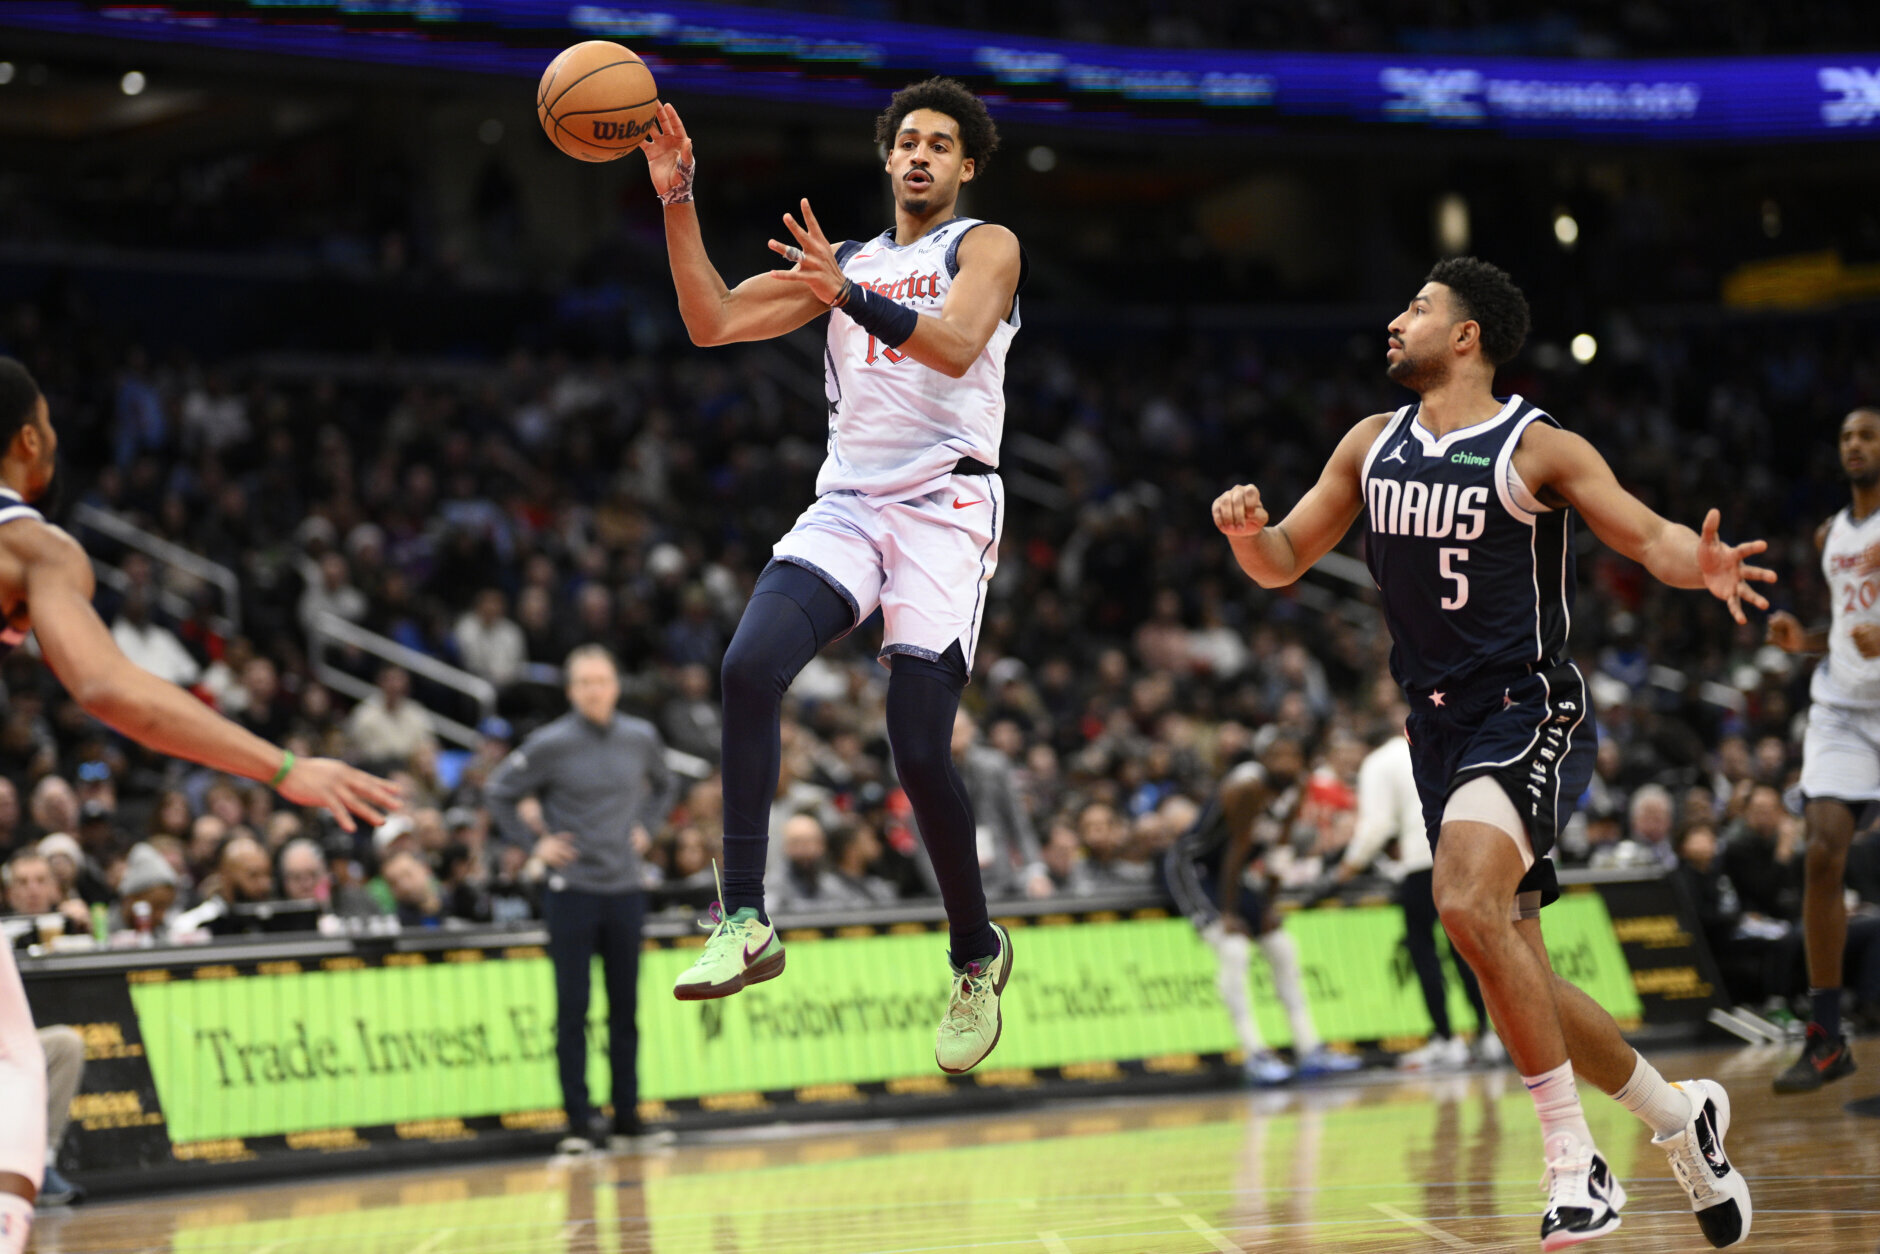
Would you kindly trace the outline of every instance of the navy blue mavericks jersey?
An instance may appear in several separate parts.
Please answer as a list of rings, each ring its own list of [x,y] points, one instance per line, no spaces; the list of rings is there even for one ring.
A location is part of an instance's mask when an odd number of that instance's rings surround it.
[[[0,525],[22,519],[44,520],[38,510],[29,505],[14,491],[0,487]],[[25,608],[23,603],[18,606],[0,606],[0,658],[4,657],[24,641],[27,631],[10,621],[15,614]]]
[[[1513,453],[1530,422],[1559,423],[1516,394],[1492,418],[1438,438],[1417,422],[1418,404],[1399,409],[1366,454],[1361,479],[1368,522],[1367,563],[1382,596],[1383,612],[1393,640],[1391,667],[1396,680],[1412,695],[1468,686],[1474,680],[1522,674],[1552,666],[1564,654],[1575,592],[1571,513],[1541,505],[1514,471]]]

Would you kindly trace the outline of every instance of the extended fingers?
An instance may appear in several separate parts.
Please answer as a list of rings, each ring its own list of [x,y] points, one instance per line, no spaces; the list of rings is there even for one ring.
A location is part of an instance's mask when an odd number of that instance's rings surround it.
[[[1768,600],[1748,584],[1740,584],[1738,591],[1739,598],[1759,609],[1766,610],[1768,606]]]
[[[801,208],[804,216],[804,220],[817,239],[827,242],[825,237],[807,199],[803,198],[800,203]]]
[[[1718,531],[1720,523],[1720,510],[1713,508],[1706,514],[1701,531],[1701,539],[1706,543],[1716,541],[1718,537]]]
[[[791,214],[785,213],[782,220],[786,226],[801,244],[808,245],[810,241],[810,237],[806,231]]]
[[[1753,566],[1743,566],[1741,570],[1741,578],[1751,581],[1760,582],[1776,582],[1778,578],[1777,572],[1772,569]]]

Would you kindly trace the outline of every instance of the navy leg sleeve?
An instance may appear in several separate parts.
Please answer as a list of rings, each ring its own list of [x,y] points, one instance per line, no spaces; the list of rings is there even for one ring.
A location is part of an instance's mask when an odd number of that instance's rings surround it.
[[[726,914],[747,906],[763,911],[763,887],[770,808],[780,773],[780,709],[782,697],[796,675],[819,650],[855,626],[849,600],[819,576],[792,563],[773,562],[762,573],[724,657],[721,673],[723,700],[722,758],[725,846],[723,885]]]
[[[967,677],[961,647],[955,642],[937,662],[905,654],[894,655],[887,699],[886,721],[897,774],[907,795],[939,884],[949,920],[951,957],[956,966],[998,953],[999,943],[991,928],[980,871],[973,808],[951,754],[952,729]]]

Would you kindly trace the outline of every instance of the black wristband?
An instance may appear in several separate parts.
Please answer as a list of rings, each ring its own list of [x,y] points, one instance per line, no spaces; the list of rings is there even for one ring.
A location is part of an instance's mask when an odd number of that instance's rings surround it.
[[[854,284],[847,300],[840,307],[846,314],[888,348],[898,348],[913,335],[920,315],[914,309],[900,304],[860,284]]]

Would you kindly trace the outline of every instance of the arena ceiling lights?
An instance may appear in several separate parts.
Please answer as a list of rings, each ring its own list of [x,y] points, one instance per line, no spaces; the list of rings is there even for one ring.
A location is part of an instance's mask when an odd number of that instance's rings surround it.
[[[1218,52],[1121,47],[701,3],[628,6],[544,0],[351,0],[339,4],[276,0],[200,0],[192,4],[17,0],[0,7],[0,25],[74,35],[190,44],[238,51],[535,78],[545,52],[580,36],[620,40],[642,54],[674,97],[714,94],[874,108],[883,90],[935,72],[960,77],[995,99],[1003,116],[1075,126],[1169,130],[1400,126],[1604,142],[1753,143],[1880,138],[1880,53],[1626,61],[1409,55]]]

